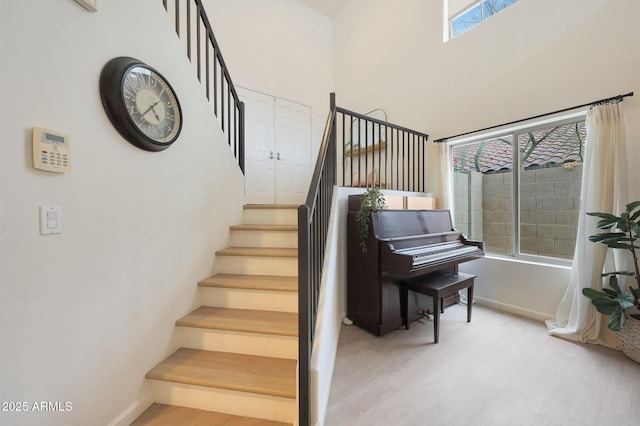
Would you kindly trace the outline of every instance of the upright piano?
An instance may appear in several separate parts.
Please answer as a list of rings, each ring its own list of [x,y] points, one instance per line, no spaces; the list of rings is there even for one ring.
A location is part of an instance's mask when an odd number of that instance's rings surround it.
[[[350,200],[347,222],[347,317],[356,324],[380,336],[403,325],[400,300],[400,281],[418,279],[438,270],[456,269],[458,264],[484,256],[483,243],[466,239],[464,235],[453,229],[451,215],[448,210],[382,210],[372,214],[372,230],[366,243],[367,251],[362,253],[356,219],[358,204]],[[408,312],[410,321],[417,319],[425,313],[433,310],[431,298],[417,293],[409,292]]]

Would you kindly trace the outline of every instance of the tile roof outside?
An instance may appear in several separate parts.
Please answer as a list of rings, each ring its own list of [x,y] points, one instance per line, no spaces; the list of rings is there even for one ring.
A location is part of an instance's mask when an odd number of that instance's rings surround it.
[[[524,170],[546,167],[557,167],[564,164],[582,160],[582,152],[586,136],[586,130],[584,121],[552,128],[548,128],[519,134],[519,144],[524,160]],[[507,137],[481,141],[459,146],[453,148],[454,157],[453,162],[454,170],[462,172],[477,171],[483,173],[495,173],[512,171],[512,156],[511,152],[512,136],[508,135]],[[532,135],[537,144],[531,154],[525,155],[528,148],[527,143]]]

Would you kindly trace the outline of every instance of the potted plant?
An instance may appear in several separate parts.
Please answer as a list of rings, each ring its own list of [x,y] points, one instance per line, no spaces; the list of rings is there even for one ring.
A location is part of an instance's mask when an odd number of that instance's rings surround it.
[[[385,203],[384,196],[378,187],[370,187],[362,195],[360,206],[356,216],[356,221],[358,224],[361,250],[364,254],[367,250],[367,241],[371,224],[371,215],[382,209]]]
[[[609,276],[609,288],[603,288],[601,292],[590,288],[584,288],[581,293],[590,299],[598,312],[611,316],[608,325],[609,329],[618,332],[622,330],[628,322],[633,321],[640,324],[638,312],[627,317],[626,312],[630,309],[640,307],[640,273],[637,252],[640,248],[638,237],[640,233],[640,201],[636,201],[626,205],[625,211],[619,216],[606,213],[586,213],[601,219],[595,226],[599,229],[610,231],[592,235],[588,239],[593,242],[605,244],[611,248],[628,250],[632,255],[634,271],[616,271],[603,274],[603,276]],[[628,285],[627,291],[622,291],[618,282],[618,275],[634,276],[636,286]],[[619,342],[621,338],[620,332],[618,336]]]

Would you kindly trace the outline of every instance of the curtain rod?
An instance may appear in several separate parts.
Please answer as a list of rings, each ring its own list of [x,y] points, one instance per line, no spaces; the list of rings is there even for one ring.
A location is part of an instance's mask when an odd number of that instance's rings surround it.
[[[599,100],[588,103],[567,108],[526,118],[513,121],[480,129],[459,134],[439,139],[432,141],[435,143],[440,143],[445,142],[450,139],[475,133],[493,129],[526,121],[544,117],[588,106],[594,106],[615,101],[620,102],[625,97],[633,96],[634,92],[629,92],[629,93]]]

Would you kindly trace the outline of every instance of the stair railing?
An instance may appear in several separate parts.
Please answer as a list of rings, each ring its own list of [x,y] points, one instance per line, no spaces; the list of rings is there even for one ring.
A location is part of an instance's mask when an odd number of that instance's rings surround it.
[[[330,110],[306,202],[298,208],[298,281],[299,353],[298,357],[299,365],[299,426],[309,425],[311,421],[310,380],[310,364],[318,304],[328,227],[334,186],[336,182],[336,174],[335,93],[330,95]]]
[[[163,5],[168,14],[174,18],[176,33],[183,42],[189,59],[195,68],[198,78],[213,109],[215,115],[241,170],[244,174],[245,149],[244,104],[240,100],[232,81],[201,0],[163,0]]]
[[[337,107],[338,114],[336,130],[337,136],[337,146],[341,147],[342,169],[340,186],[349,187],[377,187],[389,189],[419,192],[426,191],[427,178],[425,164],[427,156],[427,145],[428,135],[420,132]]]
[[[335,101],[335,93],[330,94],[330,110],[306,202],[298,208],[298,266],[299,366],[299,426],[305,426],[311,423],[311,411],[310,364],[318,311],[318,305],[333,193],[333,189],[336,184],[339,166],[337,146],[341,146],[341,159],[348,159],[349,144],[359,132],[361,143],[357,148],[359,155],[354,153],[350,156],[364,159],[354,178],[353,165],[350,169],[350,179],[346,178],[346,168],[342,166],[342,186],[357,186],[354,181],[361,182],[360,176],[367,176],[362,186],[380,186],[382,177],[389,180],[389,188],[410,191],[424,191],[426,187],[425,165],[426,161],[426,143],[428,135],[337,107]],[[369,168],[377,164],[379,168],[388,167],[388,172],[379,174],[378,181]],[[378,140],[368,138],[369,133],[374,135]],[[351,135],[347,138],[347,129]]]

